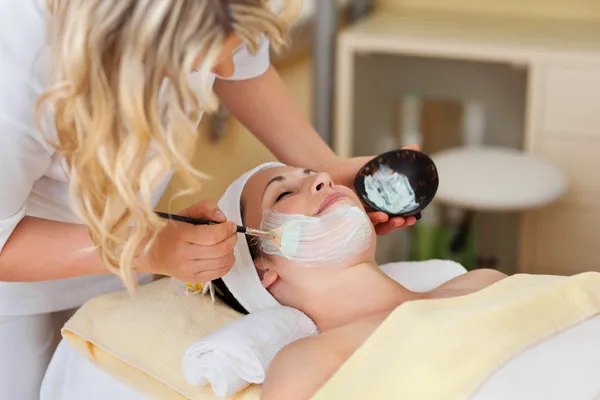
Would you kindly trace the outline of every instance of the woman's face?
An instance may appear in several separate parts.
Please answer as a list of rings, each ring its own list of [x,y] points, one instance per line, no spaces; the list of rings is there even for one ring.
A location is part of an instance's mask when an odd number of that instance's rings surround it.
[[[242,217],[245,225],[254,228],[260,228],[263,211],[271,210],[281,213],[319,217],[333,212],[343,206],[352,205],[364,210],[363,206],[354,192],[347,187],[334,184],[328,174],[292,167],[276,167],[263,170],[255,174],[246,184],[242,197],[244,208]],[[342,268],[351,267],[357,264],[374,260],[375,244],[375,235],[372,234],[370,243],[365,250],[342,260],[319,265],[328,268],[307,268],[303,263],[278,256],[264,257],[254,261],[263,285],[283,304],[296,304],[289,298],[291,291],[289,285],[296,285],[322,282],[327,280],[327,272]]]
[[[314,171],[286,166],[265,169],[255,174],[246,185],[243,192],[242,201],[245,207],[243,216],[245,225],[254,228],[259,228],[261,224],[262,213],[266,210],[271,210],[286,214],[298,214],[308,216],[322,216],[335,210],[344,205],[353,205],[365,210],[354,192],[347,187],[334,184],[327,173],[318,173]]]
[[[249,179],[242,194],[243,213],[242,217],[245,225],[254,228],[260,228],[263,211],[270,210],[286,214],[298,214],[319,217],[333,212],[343,206],[352,205],[364,210],[363,206],[354,192],[347,187],[334,184],[328,174],[305,169],[283,166],[261,170]],[[308,287],[315,288],[331,281],[331,274],[343,268],[349,268],[361,263],[374,261],[376,240],[371,224],[371,242],[364,250],[339,262],[328,262],[319,266],[327,268],[316,268],[311,264],[309,268],[303,263],[278,256],[261,257],[255,261],[257,272],[264,287],[282,304],[297,308]]]

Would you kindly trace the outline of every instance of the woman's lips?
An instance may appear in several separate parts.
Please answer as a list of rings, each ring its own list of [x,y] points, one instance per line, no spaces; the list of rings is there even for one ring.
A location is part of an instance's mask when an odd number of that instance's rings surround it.
[[[327,195],[325,197],[316,213],[317,215],[321,213],[335,203],[342,200],[347,199],[348,199],[348,197],[338,192],[334,192]]]

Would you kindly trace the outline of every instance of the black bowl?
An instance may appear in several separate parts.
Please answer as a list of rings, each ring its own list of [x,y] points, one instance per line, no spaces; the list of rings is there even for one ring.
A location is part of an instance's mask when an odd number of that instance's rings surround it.
[[[432,159],[423,153],[415,150],[402,149],[387,152],[376,157],[367,163],[358,173],[355,178],[355,190],[365,205],[373,211],[381,211],[391,217],[405,217],[414,216],[419,220],[421,211],[426,208],[435,196],[439,185],[439,181],[437,169]],[[418,205],[418,207],[410,211],[399,214],[393,214],[376,206],[368,197],[365,188],[364,180],[366,176],[372,175],[383,165],[387,166],[397,173],[402,174],[406,176],[415,194],[415,200]]]

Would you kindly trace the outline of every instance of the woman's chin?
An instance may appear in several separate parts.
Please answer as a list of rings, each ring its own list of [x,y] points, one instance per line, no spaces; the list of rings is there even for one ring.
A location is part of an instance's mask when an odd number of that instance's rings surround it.
[[[287,268],[292,268],[296,271],[303,271],[308,273],[320,271],[338,271],[354,267],[354,266],[365,262],[366,258],[364,257],[351,256],[349,257],[333,260],[320,261],[318,260],[307,262],[300,262],[287,259],[283,262]]]
[[[321,217],[325,215],[330,214],[342,208],[349,206],[353,206],[358,208],[364,211],[364,209],[361,205],[356,203],[352,198],[347,197],[339,200],[329,206],[318,215],[319,216]]]
[[[377,265],[374,258],[374,254],[370,250],[360,254],[349,256],[335,260],[331,260],[323,263],[315,263],[311,264],[311,268],[317,268],[340,271],[341,270],[354,268],[358,266],[363,266],[367,264]]]

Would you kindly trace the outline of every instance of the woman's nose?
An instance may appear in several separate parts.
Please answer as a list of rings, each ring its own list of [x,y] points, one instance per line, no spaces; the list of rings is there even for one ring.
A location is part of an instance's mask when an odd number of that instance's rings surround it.
[[[332,187],[333,183],[330,177],[327,173],[319,173],[314,175],[311,184],[310,189],[313,194],[317,193],[325,189],[325,188]]]

